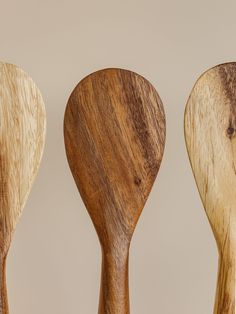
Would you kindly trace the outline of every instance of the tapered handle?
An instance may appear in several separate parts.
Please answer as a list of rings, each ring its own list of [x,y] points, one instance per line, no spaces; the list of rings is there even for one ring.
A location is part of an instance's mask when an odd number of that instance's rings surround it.
[[[102,272],[101,279],[100,298],[99,309],[98,314],[130,314],[129,305],[129,298],[128,275],[128,265],[129,255],[128,250],[124,253],[118,254],[119,253],[104,252],[103,250],[102,257]]]
[[[9,313],[7,295],[6,278],[6,257],[4,257],[0,256],[0,285],[1,283],[0,290],[0,314],[7,314]]]
[[[218,273],[218,277],[216,295],[215,305],[214,310],[214,314],[235,314],[236,312],[235,295],[236,291],[235,272],[235,258],[234,258],[227,256],[220,256],[219,260]]]

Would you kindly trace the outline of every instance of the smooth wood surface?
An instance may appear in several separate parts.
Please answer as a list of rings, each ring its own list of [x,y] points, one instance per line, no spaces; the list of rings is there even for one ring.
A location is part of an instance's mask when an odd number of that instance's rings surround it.
[[[7,314],[8,310],[6,284],[5,277],[5,267],[6,259],[13,233],[27,198],[34,178],[37,172],[41,158],[44,143],[45,131],[45,111],[43,101],[40,92],[30,77],[19,68],[13,65],[0,62],[0,314]]]
[[[136,225],[159,169],[164,149],[165,135],[165,118],[162,103],[156,91],[147,80],[135,73],[126,70],[116,69],[106,69],[91,74],[80,82],[71,94],[66,108],[64,124],[65,145],[69,165],[78,188],[96,229],[102,248],[102,274],[100,296],[99,314],[129,314],[128,265],[129,245]]]
[[[185,135],[187,148],[192,168],[201,198],[214,234],[217,243],[219,254],[219,261],[218,280],[214,313],[217,314],[230,314],[235,313],[235,286],[236,280],[235,276],[236,248],[236,63],[226,63],[213,68],[203,74],[197,82],[192,91],[187,104],[185,114]]]

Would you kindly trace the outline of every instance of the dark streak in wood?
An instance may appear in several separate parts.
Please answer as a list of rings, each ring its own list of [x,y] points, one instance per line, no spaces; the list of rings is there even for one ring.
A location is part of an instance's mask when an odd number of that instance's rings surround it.
[[[226,133],[230,140],[234,135],[236,127],[236,63],[227,63],[229,64],[224,64],[218,67],[218,71],[220,76],[222,87],[227,98],[230,104],[230,111],[231,113],[229,119],[228,127]]]

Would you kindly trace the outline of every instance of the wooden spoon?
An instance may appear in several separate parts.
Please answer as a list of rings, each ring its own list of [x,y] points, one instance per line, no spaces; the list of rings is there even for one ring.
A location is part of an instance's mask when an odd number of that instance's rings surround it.
[[[151,84],[145,79],[137,74],[130,71],[118,69],[106,69],[91,74],[80,82],[70,96],[65,113],[64,130],[66,151],[69,164],[77,186],[95,227],[102,247],[102,272],[100,298],[99,313],[120,314],[129,313],[128,268],[129,245],[136,225],[159,169],[164,149],[165,135],[165,118],[162,103],[157,93]]]
[[[214,313],[217,314],[231,314],[236,312],[235,298],[236,288],[236,208],[236,63],[228,63],[214,67],[203,74],[196,83],[192,91],[187,104],[185,114],[185,139],[192,168],[201,198],[214,234],[217,243],[219,254],[219,259],[218,280]]]
[[[18,67],[6,63],[0,62],[0,314],[8,314],[8,309],[7,294],[5,276],[5,267],[7,254],[9,249],[13,233],[26,201],[34,178],[37,172],[41,158],[44,143],[45,131],[45,113],[43,101],[40,92],[30,77]]]

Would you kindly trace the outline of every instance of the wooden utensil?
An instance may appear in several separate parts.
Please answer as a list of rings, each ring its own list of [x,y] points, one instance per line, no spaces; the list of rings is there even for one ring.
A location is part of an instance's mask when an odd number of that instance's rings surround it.
[[[236,291],[235,286],[236,280],[235,276],[236,272],[235,264],[236,260],[236,150],[236,63],[225,63],[217,66],[207,71],[199,78],[192,91],[187,104],[185,114],[185,136],[187,148],[192,168],[201,198],[214,234],[217,243],[219,254],[219,260],[218,279],[214,312],[216,314],[230,314],[235,313],[236,308],[235,301],[235,295]]]
[[[157,93],[151,84],[145,79],[137,74],[130,71],[118,69],[106,69],[94,73],[88,76],[79,83],[70,96],[65,112],[64,131],[66,151],[69,164],[77,186],[95,227],[101,244],[102,252],[102,272],[99,309],[99,314],[124,314],[129,313],[128,268],[128,259],[130,242],[136,225],[159,169],[164,149],[165,135],[165,118],[162,103]]]
[[[26,201],[33,181],[38,169],[42,154],[45,134],[45,113],[43,101],[40,92],[30,77],[18,67],[6,63],[0,62],[0,314],[8,314],[8,307],[5,275],[6,259],[13,233]]]

